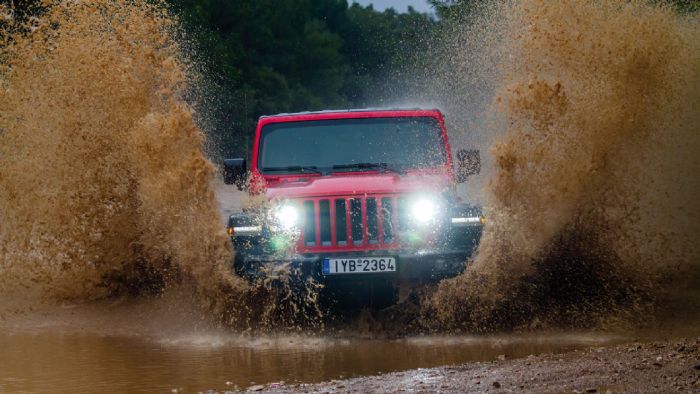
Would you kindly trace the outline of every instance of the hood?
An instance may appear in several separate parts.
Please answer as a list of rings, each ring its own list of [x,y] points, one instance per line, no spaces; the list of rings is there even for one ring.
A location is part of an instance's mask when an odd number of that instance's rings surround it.
[[[285,198],[316,197],[363,194],[400,194],[418,192],[441,192],[450,185],[450,177],[446,174],[421,174],[409,175],[387,174],[364,174],[362,175],[339,175],[318,177],[314,176],[302,178],[276,180],[268,183],[266,195],[268,199]]]

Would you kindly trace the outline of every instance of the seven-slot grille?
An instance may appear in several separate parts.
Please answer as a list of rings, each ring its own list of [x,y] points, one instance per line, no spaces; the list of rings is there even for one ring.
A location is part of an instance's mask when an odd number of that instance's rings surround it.
[[[382,249],[391,249],[398,248],[398,230],[406,227],[406,198],[387,195],[375,195],[373,196],[357,196],[307,199],[300,201],[302,216],[302,236],[298,247],[303,250],[322,250],[328,248],[335,250]]]

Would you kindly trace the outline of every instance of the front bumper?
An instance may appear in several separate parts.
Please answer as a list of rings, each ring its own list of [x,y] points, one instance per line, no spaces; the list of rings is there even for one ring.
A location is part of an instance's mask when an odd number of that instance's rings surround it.
[[[274,256],[252,256],[238,255],[234,263],[234,269],[240,275],[252,281],[267,278],[281,278],[291,275],[296,277],[311,278],[320,283],[331,283],[341,281],[363,282],[375,280],[397,282],[409,281],[428,282],[436,282],[445,278],[458,275],[465,269],[467,260],[471,253],[463,251],[383,251],[379,252],[362,252],[339,254],[339,253],[303,255],[292,256],[281,258]],[[378,272],[358,274],[342,274],[324,275],[322,271],[323,258],[364,257],[374,256],[396,257],[396,272]]]

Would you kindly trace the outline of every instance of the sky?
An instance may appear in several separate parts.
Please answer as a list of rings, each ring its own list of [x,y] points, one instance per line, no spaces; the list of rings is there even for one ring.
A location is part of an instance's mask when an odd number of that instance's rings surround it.
[[[432,9],[428,3],[424,0],[353,0],[348,3],[356,2],[362,5],[366,5],[373,4],[375,9],[382,10],[392,7],[400,12],[406,12],[408,5],[413,6],[417,11],[422,12],[428,12],[432,13]]]

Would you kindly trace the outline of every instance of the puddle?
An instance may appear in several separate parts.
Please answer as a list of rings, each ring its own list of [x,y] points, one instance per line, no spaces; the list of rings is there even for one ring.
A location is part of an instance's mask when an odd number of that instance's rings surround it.
[[[475,361],[496,360],[500,354],[512,358],[547,352],[557,352],[621,342],[626,338],[619,336],[598,334],[553,334],[477,337],[422,337],[393,340],[369,340],[306,336],[283,336],[249,337],[233,335],[193,335],[164,339],[156,339],[132,336],[117,336],[88,333],[33,330],[29,332],[0,332],[0,392],[122,391],[127,392],[171,392],[174,388],[190,392],[230,389],[273,382],[313,382]]]

